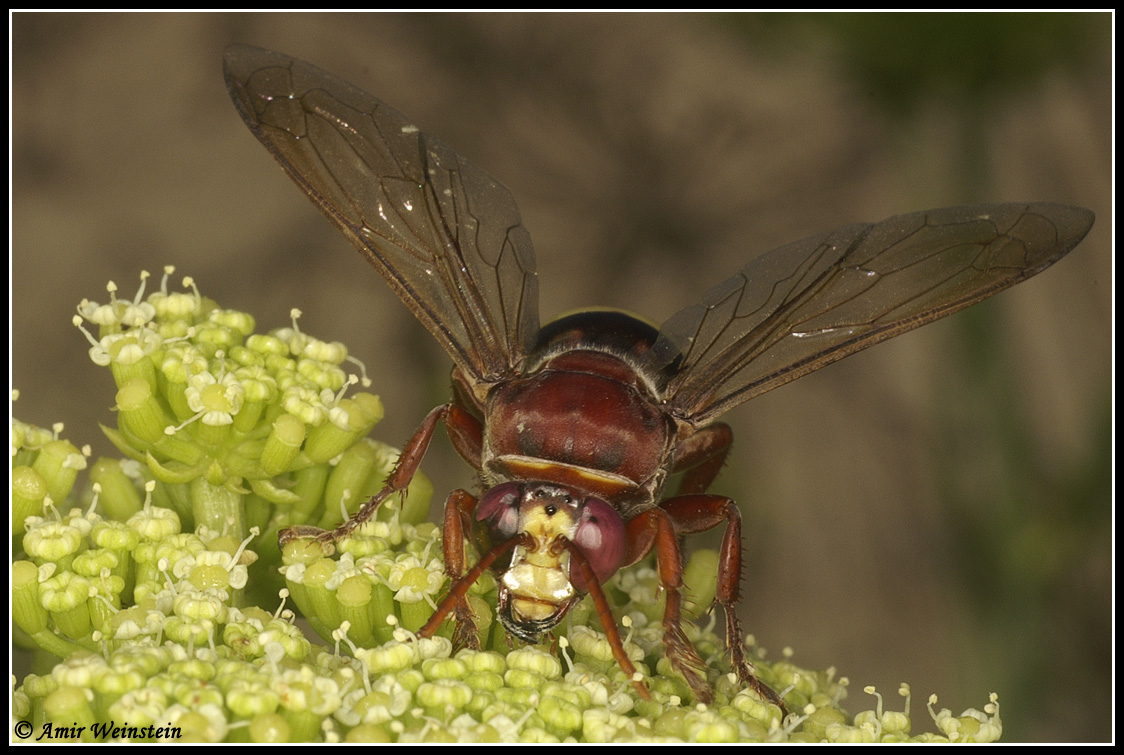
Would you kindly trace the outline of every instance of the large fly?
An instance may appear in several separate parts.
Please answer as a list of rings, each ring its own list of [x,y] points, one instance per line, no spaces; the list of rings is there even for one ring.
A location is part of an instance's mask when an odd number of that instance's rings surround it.
[[[513,198],[497,181],[377,99],[307,63],[259,48],[236,46],[225,52],[225,78],[234,103],[250,129],[317,206],[348,237],[444,348],[454,361],[452,401],[431,411],[405,448],[383,489],[338,529],[291,528],[280,535],[283,542],[306,535],[334,543],[369,519],[383,500],[407,488],[438,425],[444,425],[458,453],[478,471],[482,493],[454,490],[445,502],[443,550],[452,588],[420,634],[430,637],[451,614],[458,643],[475,647],[479,640],[466,591],[487,568],[498,572],[500,622],[511,635],[531,643],[556,626],[579,599],[590,594],[618,662],[643,696],[648,693],[626,654],[601,586],[613,573],[655,552],[659,582],[667,597],[662,625],[667,657],[703,703],[713,699],[705,664],[682,630],[680,537],[723,526],[716,600],[724,609],[727,647],[739,680],[784,710],[780,696],[753,675],[736,612],[741,574],[740,514],[734,500],[706,492],[728,456],[733,432],[716,418],[734,406],[871,345],[948,315],[1030,277],[1060,259],[1086,235],[1095,218],[1087,209],[1044,203],[977,205],[920,212],[837,229],[763,254],[657,328],[617,311],[585,311],[540,326],[534,254]],[[464,545],[474,539],[482,556],[470,567]],[[682,473],[675,493],[664,495],[667,478]]]

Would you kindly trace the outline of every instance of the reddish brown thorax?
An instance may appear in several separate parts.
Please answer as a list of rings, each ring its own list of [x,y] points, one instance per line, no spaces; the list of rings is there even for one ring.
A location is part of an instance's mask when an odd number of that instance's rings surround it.
[[[484,473],[503,479],[547,480],[584,490],[618,502],[624,510],[652,504],[663,482],[673,440],[671,423],[655,404],[633,367],[614,355],[603,352],[582,350],[563,353],[548,360],[537,374],[500,385],[489,396],[486,412],[489,419],[484,436]]]

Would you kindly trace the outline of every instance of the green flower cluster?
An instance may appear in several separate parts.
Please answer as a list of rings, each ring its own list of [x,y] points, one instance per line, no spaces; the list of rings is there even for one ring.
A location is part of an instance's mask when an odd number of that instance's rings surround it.
[[[65,660],[44,676],[29,675],[16,693],[13,715],[30,722],[51,741],[74,738],[79,740],[184,738],[217,741],[237,735],[238,723],[279,707],[261,702],[280,671],[309,657],[313,647],[293,622],[292,612],[274,615],[257,608],[238,608],[255,556],[243,543],[200,527],[197,534],[183,533],[176,513],[147,504],[125,522],[104,519],[94,510],[73,509],[66,516],[29,517],[22,543],[28,558],[12,564],[12,615],[19,639]],[[166,735],[98,734],[98,726],[120,721],[134,732],[155,726]],[[57,730],[84,726],[72,737]]]
[[[447,583],[441,556],[441,533],[434,524],[402,525],[397,516],[395,500],[389,500],[380,509],[380,515],[391,513],[389,520],[372,520],[338,543],[335,549],[325,548],[314,540],[296,540],[286,545],[282,572],[294,602],[318,634],[329,640],[347,624],[349,640],[361,647],[374,647],[392,640],[396,626],[416,633],[432,615],[439,595]],[[334,558],[327,554],[334,550]]]
[[[146,505],[125,523],[106,521],[92,511],[29,520],[24,541],[29,558],[13,564],[13,619],[37,644],[66,659],[44,676],[29,675],[16,693],[13,714],[50,738],[100,742],[110,738],[277,742],[326,741],[595,741],[908,741],[911,723],[908,713],[867,711],[849,721],[839,707],[847,682],[784,662],[758,665],[758,674],[782,691],[797,713],[782,723],[778,711],[725,674],[714,679],[718,700],[710,707],[690,704],[686,685],[667,670],[647,679],[653,700],[640,700],[617,665],[605,636],[588,625],[597,620],[586,603],[571,612],[556,655],[546,647],[511,648],[493,621],[481,626],[490,649],[455,652],[447,636],[419,641],[407,627],[425,621],[434,606],[417,595],[436,595],[442,587],[439,535],[433,525],[402,525],[396,517],[362,527],[334,558],[286,558],[289,584],[312,624],[335,638],[335,651],[310,644],[287,612],[235,607],[255,555],[223,535],[182,534],[175,512]],[[642,670],[659,654],[657,576],[650,567],[627,571],[609,583],[607,593],[628,603],[622,622],[629,630],[625,648]],[[989,741],[1001,733],[995,709],[986,714],[932,713],[945,737],[922,735],[921,740]],[[711,628],[687,627],[713,667],[722,671],[721,645]],[[708,550],[693,558],[687,575],[705,573],[717,556]],[[486,619],[492,585],[472,603]],[[288,548],[306,554],[319,546],[295,543]]]
[[[439,530],[430,525],[402,526],[393,519],[364,525],[329,550],[314,541],[294,541],[285,548],[283,572],[294,600],[319,634],[345,641],[375,680],[377,706],[363,709],[363,723],[344,738],[375,737],[380,741],[687,742],[813,741],[865,742],[930,741],[993,741],[1002,733],[995,699],[985,713],[970,711],[956,718],[948,711],[929,711],[943,735],[910,736],[909,687],[899,690],[906,699],[906,712],[882,712],[881,705],[850,720],[840,707],[848,683],[827,672],[802,670],[789,661],[756,663],[758,677],[783,694],[794,715],[782,722],[779,709],[737,683],[712,620],[702,628],[690,622],[683,627],[711,670],[717,699],[711,707],[694,704],[688,686],[664,659],[662,619],[663,602],[655,568],[637,567],[618,574],[604,587],[626,631],[626,651],[645,678],[652,700],[640,699],[617,664],[589,598],[568,612],[554,653],[550,644],[515,649],[495,617],[496,589],[494,578],[486,574],[469,594],[483,649],[453,651],[451,618],[434,639],[418,640],[414,634],[431,616],[445,585]],[[718,553],[703,549],[692,556],[685,570],[687,609],[702,613],[713,599]]]
[[[642,700],[618,664],[588,598],[569,612],[553,644],[515,648],[495,616],[496,580],[488,573],[469,592],[482,649],[453,651],[451,618],[432,639],[416,638],[447,588],[440,529],[426,522],[431,488],[419,474],[405,495],[388,499],[374,518],[329,549],[313,540],[295,539],[279,554],[275,533],[294,524],[332,528],[382,485],[398,451],[363,438],[383,412],[376,396],[360,393],[345,399],[344,347],[311,339],[295,329],[255,336],[250,316],[222,309],[198,293],[169,294],[166,274],[159,292],[131,301],[83,302],[79,320],[99,327],[90,353],[96,363],[111,368],[117,387],[117,428],[103,428],[127,459],[87,461],[89,454],[48,430],[12,423],[12,605],[14,645],[34,649],[47,671],[26,676],[13,694],[13,739],[250,742],[370,741],[407,742],[709,741],[994,741],[1001,732],[997,701],[959,716],[928,706],[939,733],[911,737],[908,687],[904,712],[864,711],[851,719],[841,710],[847,680],[758,657],[757,675],[784,696],[792,715],[782,722],[779,709],[736,683],[713,623],[683,628],[706,662],[717,697],[711,706],[694,705],[689,688],[663,658],[662,602],[656,571],[642,566],[620,572],[605,588],[630,655],[652,697]],[[688,613],[701,616],[712,601],[718,554],[705,550],[692,556],[684,574]],[[312,629],[332,646],[312,642],[283,603],[288,594]],[[270,579],[280,561],[285,582],[280,609]],[[91,485],[75,484],[84,469]]]
[[[383,416],[382,402],[370,393],[345,394],[360,379],[343,371],[348,357],[345,346],[308,337],[297,328],[298,310],[293,312],[293,327],[257,335],[252,315],[223,308],[200,294],[189,277],[184,279],[185,293],[168,292],[169,267],[165,272],[159,290],[145,297],[146,273],[133,300],[117,299],[115,285],[109,284],[110,303],[81,302],[75,321],[91,342],[90,359],[110,369],[116,384],[117,428],[102,428],[123,455],[142,464],[157,484],[153,499],[159,505],[175,510],[189,528],[202,525],[240,539],[256,525],[265,540],[272,540],[280,529],[294,525],[330,526],[339,523],[368,494],[378,489],[395,458],[391,448],[359,442]],[[417,490],[415,500],[427,501],[428,492]],[[427,511],[411,514],[420,522]],[[97,326],[96,337],[84,325]],[[428,484],[419,477],[418,489]]]
[[[63,658],[80,651],[113,650],[145,637],[187,644],[214,643],[248,581],[248,566],[258,559],[243,543],[200,527],[199,534],[182,533],[179,519],[173,511],[147,505],[124,522],[105,519],[92,507],[87,512],[77,508],[64,515],[28,517],[22,542],[25,558],[12,563],[13,622],[37,646]]]

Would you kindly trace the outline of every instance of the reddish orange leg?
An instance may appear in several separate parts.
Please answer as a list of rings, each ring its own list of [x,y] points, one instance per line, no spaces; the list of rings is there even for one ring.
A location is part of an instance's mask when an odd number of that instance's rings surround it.
[[[684,472],[676,496],[705,493],[720,471],[730,451],[733,435],[729,426],[723,423],[715,423],[704,427],[680,441],[676,448],[675,455],[676,460],[672,472]]]
[[[709,530],[725,522],[725,528],[720,551],[715,601],[722,606],[726,621],[726,638],[733,668],[740,682],[753,688],[765,699],[779,706],[784,716],[788,711],[779,695],[755,676],[752,663],[746,657],[741,626],[736,611],[740,593],[742,550],[740,512],[732,500],[722,496],[702,494],[675,497],[662,503],[661,508],[673,522],[676,535],[694,534]]]
[[[651,695],[644,683],[637,678],[637,670],[627,655],[608,602],[597,577],[581,549],[576,544],[565,538],[560,537],[558,541],[569,551],[573,563],[577,564],[592,598],[600,621],[615,658],[630,680],[639,695],[646,700],[652,700]]]
[[[482,435],[482,429],[478,420],[456,405],[449,404],[437,407],[429,413],[404,448],[397,462],[380,491],[365,502],[351,518],[333,530],[325,531],[309,525],[297,525],[283,530],[278,534],[279,543],[282,548],[292,540],[302,537],[316,537],[318,541],[330,545],[350,534],[373,517],[382,503],[395,494],[404,494],[418,469],[436,430],[438,423],[443,421],[455,446],[464,458],[478,468]]]
[[[473,524],[472,516],[478,502],[476,498],[463,490],[455,490],[448,498],[445,505],[442,536],[445,570],[455,587],[463,578],[467,567],[465,557],[465,545],[468,541]],[[456,624],[453,638],[454,648],[465,647],[476,650],[481,646],[475,616],[470,607],[465,593],[455,602],[453,611]],[[472,584],[479,575],[467,584]]]
[[[708,703],[713,701],[713,693],[706,679],[706,665],[683,632],[680,589],[682,585],[682,561],[674,527],[667,513],[662,509],[650,509],[627,523],[629,549],[625,564],[636,563],[655,547],[657,555],[657,570],[660,583],[665,592],[666,600],[663,622],[664,636],[667,658],[675,669],[681,673],[698,701]]]
[[[431,618],[418,633],[423,638],[432,637],[443,622],[452,613],[456,614],[462,604],[467,608],[466,596],[469,589],[494,562],[500,556],[520,544],[529,545],[530,536],[521,533],[494,547],[486,553],[472,569],[451,586],[449,593],[439,605]]]

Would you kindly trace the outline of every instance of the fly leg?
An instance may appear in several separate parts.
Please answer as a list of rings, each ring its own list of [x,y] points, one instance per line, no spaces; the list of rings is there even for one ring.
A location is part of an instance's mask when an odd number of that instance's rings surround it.
[[[469,616],[473,616],[467,604],[467,591],[495,561],[500,556],[519,545],[528,545],[529,537],[524,533],[520,533],[494,547],[481,558],[474,567],[452,584],[449,592],[439,605],[431,618],[418,633],[419,637],[427,638],[433,636],[443,622],[451,613],[458,620],[458,627],[454,635],[454,643],[460,632],[460,607],[463,605]],[[460,544],[461,561],[463,565],[463,540]],[[471,621],[473,634],[475,635],[475,621]],[[476,645],[478,646],[478,636],[476,636]],[[455,495],[464,491],[456,491]],[[445,552],[450,553],[447,546]],[[448,531],[444,535],[448,537]]]
[[[383,501],[396,494],[404,494],[418,469],[436,430],[438,423],[443,421],[457,451],[478,469],[482,442],[482,429],[479,421],[466,411],[455,404],[446,404],[433,409],[427,416],[403,449],[399,458],[380,491],[366,501],[352,517],[335,529],[326,531],[307,525],[294,526],[280,531],[278,538],[282,549],[288,542],[301,537],[315,537],[319,542],[330,545],[349,535],[372,518]]]
[[[372,518],[383,501],[395,494],[404,493],[420,465],[434,434],[438,422],[447,418],[452,405],[443,405],[430,411],[420,426],[403,449],[395,466],[386,480],[382,489],[363,504],[353,516],[334,530],[327,532],[326,536],[333,542],[349,535]]]
[[[658,576],[666,595],[663,623],[665,644],[669,661],[682,674],[698,700],[707,703],[713,701],[713,692],[706,680],[706,665],[682,631],[682,559],[678,539],[679,533],[669,512],[662,507],[643,512],[628,522],[627,528],[629,548],[625,563],[630,566],[656,548]],[[720,471],[732,444],[732,431],[725,423],[715,423],[704,427],[682,439],[675,448],[673,473],[683,472],[678,494],[688,496],[704,493]]]
[[[735,503],[727,497],[705,494],[720,471],[729,453],[733,440],[732,430],[724,423],[712,423],[687,436],[676,446],[673,472],[683,472],[677,496],[663,502],[660,507],[670,518],[678,536],[706,531],[725,523],[725,530],[721,546],[716,599],[725,613],[727,642],[733,668],[740,682],[753,688],[762,698],[778,705],[785,716],[788,712],[779,695],[755,676],[752,664],[746,657],[741,626],[735,610],[740,594],[742,553],[740,513]]]
[[[651,695],[628,656],[618,630],[607,599],[596,575],[580,547],[565,537],[559,536],[557,541],[570,553],[572,561],[580,570],[592,597],[599,619],[614,656],[620,666],[628,677],[639,695],[646,700],[651,700]]]
[[[714,423],[702,428],[680,441],[675,450],[675,463],[671,472],[684,472],[676,495],[685,495],[705,493],[720,471],[729,453],[733,439],[732,429],[724,423]]]
[[[464,578],[466,570],[465,547],[473,523],[472,516],[479,501],[464,490],[455,490],[449,496],[445,505],[442,536],[445,570],[452,584],[447,601],[452,597],[453,603],[451,608],[455,621],[453,644],[456,649],[464,647],[474,650],[480,650],[480,640],[475,616],[467,600],[467,589],[476,579],[467,582],[463,592],[457,591],[457,586]],[[426,625],[433,624],[433,632],[446,616],[439,609]]]
[[[698,701],[709,704],[715,698],[706,678],[706,665],[683,631],[680,589],[682,585],[682,560],[674,526],[666,511],[657,507],[644,512],[627,523],[628,551],[625,561],[626,565],[634,563],[655,549],[659,582],[666,598],[663,625],[666,656],[674,668],[681,673]]]
[[[723,496],[704,494],[675,497],[663,502],[661,508],[673,522],[676,535],[685,535],[703,532],[726,523],[720,551],[717,581],[716,602],[722,606],[726,621],[726,638],[733,668],[740,682],[751,687],[765,700],[778,705],[783,716],[788,714],[785,704],[778,694],[755,676],[753,666],[746,656],[741,625],[736,612],[740,591],[742,555],[741,524],[740,513],[734,501]]]

